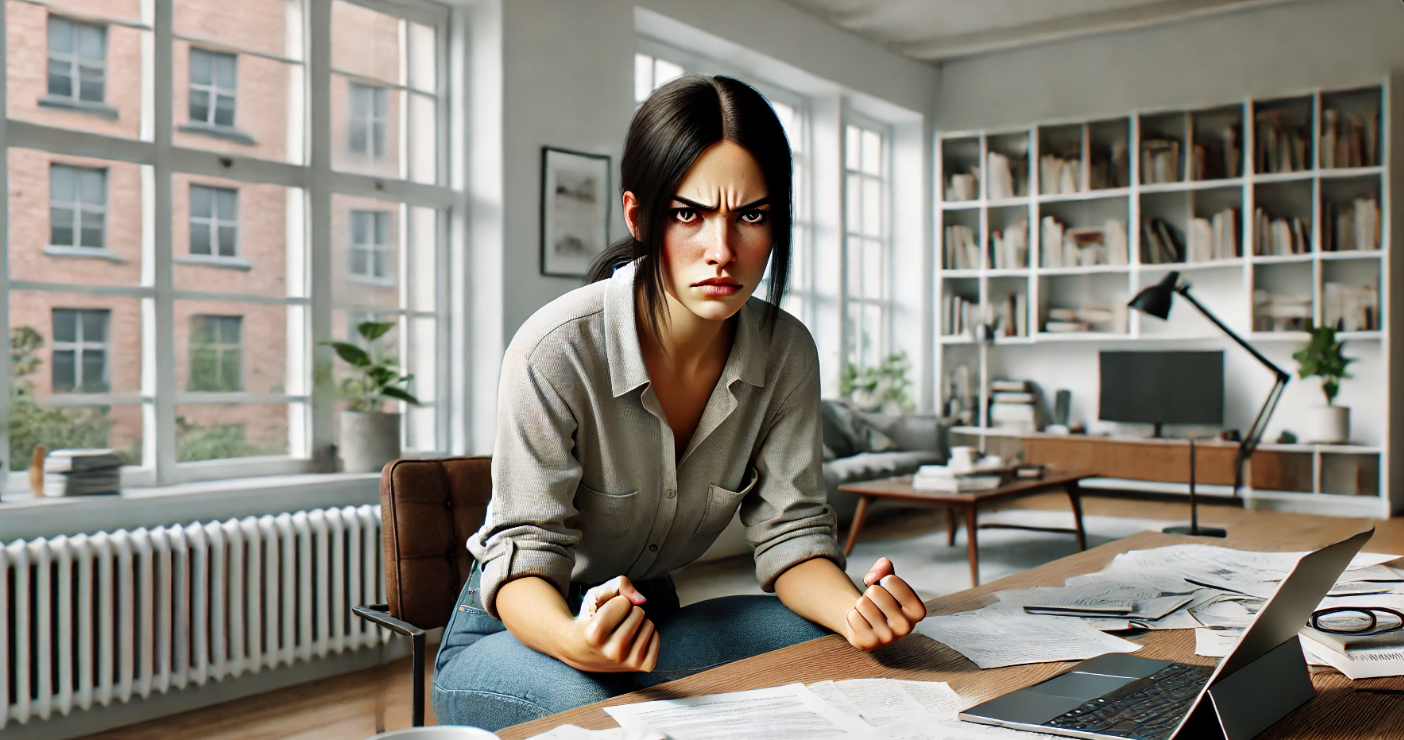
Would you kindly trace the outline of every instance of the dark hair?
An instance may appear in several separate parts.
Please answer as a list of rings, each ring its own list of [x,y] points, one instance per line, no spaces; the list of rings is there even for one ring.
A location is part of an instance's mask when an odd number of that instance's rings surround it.
[[[792,245],[792,169],[791,150],[783,128],[768,101],[757,90],[738,80],[723,76],[688,75],[670,81],[651,93],[635,114],[628,130],[620,168],[620,194],[632,190],[640,205],[639,238],[628,236],[612,244],[593,261],[587,276],[588,284],[606,279],[620,266],[641,258],[634,294],[643,301],[649,331],[660,340],[660,317],[666,321],[661,255],[665,220],[677,186],[702,152],[724,139],[742,146],[754,157],[764,177],[771,208],[772,240],[765,326],[772,327],[787,287]]]

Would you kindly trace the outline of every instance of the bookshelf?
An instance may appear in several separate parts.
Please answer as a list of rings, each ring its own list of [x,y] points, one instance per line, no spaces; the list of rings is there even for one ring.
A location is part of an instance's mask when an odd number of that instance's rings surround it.
[[[1306,322],[1337,324],[1349,356],[1358,349],[1352,374],[1384,381],[1367,405],[1382,404],[1383,413],[1353,414],[1350,444],[1275,444],[1275,430],[1257,454],[1275,456],[1271,470],[1287,471],[1251,481],[1249,495],[1260,501],[1286,501],[1285,508],[1383,516],[1404,510],[1404,496],[1390,479],[1391,429],[1404,434],[1404,409],[1390,391],[1393,327],[1401,318],[1392,301],[1403,268],[1392,266],[1390,205],[1404,188],[1401,155],[1390,151],[1400,103],[1391,92],[1399,82],[1387,81],[1089,120],[1053,121],[1008,128],[938,133],[935,147],[937,187],[934,373],[942,410],[954,396],[970,411],[955,432],[982,440],[1008,435],[988,420],[989,381],[1000,376],[1032,380],[1042,386],[1046,406],[1054,390],[1068,388],[1093,404],[1074,420],[1094,422],[1097,377],[1040,379],[1040,365],[1076,357],[1086,368],[1101,348],[1223,347],[1228,365],[1234,348],[1206,322],[1194,321],[1182,305],[1168,323],[1135,314],[1125,306],[1138,291],[1177,269],[1214,313],[1292,372],[1289,354],[1306,339]],[[1227,383],[1225,403],[1259,403],[1256,386]],[[1309,406],[1308,393],[1285,398],[1278,414],[1294,404]]]

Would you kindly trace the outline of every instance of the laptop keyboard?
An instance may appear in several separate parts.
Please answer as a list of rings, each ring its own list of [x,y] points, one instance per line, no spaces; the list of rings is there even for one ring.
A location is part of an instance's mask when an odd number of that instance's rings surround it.
[[[1212,673],[1213,668],[1176,664],[1167,667],[1135,684],[1142,687],[1120,696],[1113,694],[1092,700],[1044,724],[1050,727],[1088,732],[1137,740],[1162,740],[1169,737]]]

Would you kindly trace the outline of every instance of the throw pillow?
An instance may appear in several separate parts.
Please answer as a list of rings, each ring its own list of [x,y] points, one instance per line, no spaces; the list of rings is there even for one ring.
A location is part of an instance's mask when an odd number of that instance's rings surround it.
[[[833,450],[825,443],[822,447],[822,453],[821,461],[826,462],[835,459],[837,457]]]
[[[859,419],[859,423],[864,427],[871,452],[884,452],[898,450],[899,448],[896,442],[875,427]]]
[[[822,400],[821,405],[821,420],[823,444],[830,448],[836,457],[849,457],[855,454],[868,451],[870,447],[867,437],[858,431],[853,413],[843,403],[833,400]]]

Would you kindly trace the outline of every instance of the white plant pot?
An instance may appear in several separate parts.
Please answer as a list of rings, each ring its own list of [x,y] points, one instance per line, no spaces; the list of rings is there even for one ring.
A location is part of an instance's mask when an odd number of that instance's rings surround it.
[[[401,413],[343,411],[340,418],[340,434],[339,455],[343,463],[343,471],[357,473],[380,472],[386,464],[400,457],[401,453],[400,437]]]
[[[1303,436],[1304,441],[1318,443],[1344,443],[1349,440],[1350,412],[1349,407],[1327,406],[1308,407],[1305,421],[1307,428]]]

